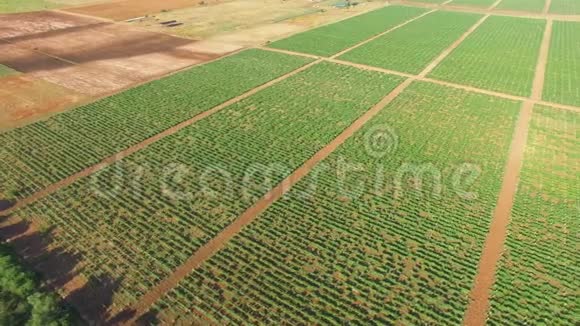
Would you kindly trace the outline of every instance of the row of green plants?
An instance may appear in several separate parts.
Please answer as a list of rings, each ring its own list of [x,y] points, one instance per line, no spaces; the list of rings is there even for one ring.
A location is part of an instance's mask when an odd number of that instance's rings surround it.
[[[326,144],[403,81],[400,77],[329,63],[320,63],[225,109],[110,166],[16,212],[17,217],[34,220],[58,230],[56,238],[59,245],[82,256],[84,265],[79,267],[88,278],[99,272],[117,278],[124,277],[114,302],[122,306],[134,302],[148,289],[182,263],[193,253]]]
[[[209,319],[218,324],[232,323],[313,324],[461,324],[483,245],[497,199],[514,128],[521,104],[426,83],[414,83],[293,188],[286,197],[278,201],[239,234],[222,250],[193,272],[153,307],[159,323],[194,323]],[[388,151],[382,155],[367,144],[371,132],[384,125],[388,125],[398,145],[383,147]],[[395,182],[399,169],[410,164],[429,169],[427,174],[409,172],[399,185]],[[459,185],[453,177],[455,169],[467,162],[476,169],[462,175]],[[473,193],[470,197],[462,197],[460,189]],[[343,174],[346,163],[349,173]],[[475,178],[470,178],[471,172],[476,172]]]
[[[27,126],[0,134],[0,147],[2,181],[0,185],[0,199],[25,197],[45,187],[156,134],[262,84],[304,65],[311,59],[252,49],[205,65],[198,66],[172,76],[149,83]]]
[[[580,231],[579,208],[580,189],[578,163],[580,156],[580,144],[578,140],[578,130],[580,130],[580,114],[568,111],[563,111],[549,107],[536,106],[531,120],[524,160],[514,206],[512,211],[505,251],[498,270],[492,295],[490,315],[490,324],[495,325],[515,324],[544,325],[573,325],[579,322],[578,282],[580,254],[577,249]]]
[[[355,45],[371,37],[381,33],[414,17],[426,12],[426,9],[401,6],[387,6],[387,7],[379,9],[335,23],[306,31],[272,43],[268,46],[275,48],[313,54],[323,56],[330,56]]]
[[[348,52],[339,57],[339,59],[413,74],[418,74],[443,51],[447,48],[482,17],[479,15],[453,12],[438,11],[421,18],[390,33],[384,35],[366,44]]]
[[[580,45],[577,41],[580,37],[580,22],[566,22],[554,21],[546,71],[544,88],[543,93],[543,99],[548,101],[572,105],[580,106],[580,91],[578,85],[580,85],[580,66],[578,63],[580,56]]]
[[[532,12],[542,12],[546,2],[545,0],[502,0],[496,8],[502,10],[516,10]]]
[[[541,44],[546,24],[546,20],[497,16],[491,16],[480,26],[449,55],[429,76],[438,79],[521,96],[530,96]]]

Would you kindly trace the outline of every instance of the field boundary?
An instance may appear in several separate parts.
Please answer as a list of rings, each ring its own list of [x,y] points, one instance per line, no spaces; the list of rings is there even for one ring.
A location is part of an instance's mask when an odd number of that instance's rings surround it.
[[[478,269],[470,295],[471,300],[465,313],[464,326],[484,326],[487,319],[492,288],[495,282],[495,276],[498,264],[503,254],[510,219],[519,181],[519,176],[523,163],[529,126],[533,111],[534,101],[530,99],[525,101],[522,106],[518,123],[514,132],[514,136],[511,144],[509,157],[504,172],[502,185],[479,262]],[[552,30],[552,21],[548,20],[546,25],[535,72],[532,93],[532,98],[541,98]]]
[[[186,276],[227,245],[230,240],[235,236],[247,225],[253,222],[263,212],[290,190],[298,182],[303,178],[320,162],[326,158],[390,103],[410,85],[423,76],[427,75],[487,19],[490,15],[486,15],[477,22],[422,70],[419,75],[406,79],[380,101],[362,115],[337,136],[281,182],[273,188],[249,208],[234,221],[198,250],[186,261],[175,270],[173,274],[166,278],[142,296],[138,302],[127,310],[118,314],[129,313],[133,316],[123,324],[134,325],[143,315],[147,313],[151,306],[165,294],[179,284]]]
[[[549,12],[551,5],[551,1],[553,0],[546,0],[545,3],[542,13],[545,14],[549,14]]]

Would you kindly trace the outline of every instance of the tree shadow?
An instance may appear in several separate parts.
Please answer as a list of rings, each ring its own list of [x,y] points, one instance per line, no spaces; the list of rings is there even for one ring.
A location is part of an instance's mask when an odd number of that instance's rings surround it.
[[[6,199],[0,199],[0,212],[7,210],[14,206],[16,203],[15,201]]]
[[[54,238],[55,229],[40,230],[28,221],[17,220],[9,216],[0,217],[0,239],[11,247],[28,269],[34,271],[42,282],[42,290],[63,293],[63,298],[66,304],[74,309],[83,320],[83,323],[91,325],[103,325],[107,319],[107,311],[111,306],[114,295],[122,282],[122,278],[117,278],[104,274],[97,277],[90,277],[87,281],[77,282],[86,279],[80,273],[78,268],[82,258],[80,254],[72,253],[64,248],[56,245]]]

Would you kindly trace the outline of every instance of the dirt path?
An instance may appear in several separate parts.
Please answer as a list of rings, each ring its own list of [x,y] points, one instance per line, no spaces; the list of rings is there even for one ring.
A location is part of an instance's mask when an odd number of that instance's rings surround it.
[[[545,5],[542,12],[544,14],[548,14],[551,6],[551,1],[553,0],[546,0]]]
[[[496,2],[491,5],[488,9],[488,10],[492,10],[496,8],[503,0],[497,0]]]
[[[518,123],[515,130],[498,200],[491,222],[489,232],[485,241],[473,287],[470,294],[471,301],[466,311],[464,319],[464,325],[473,326],[483,326],[486,322],[490,296],[495,279],[495,275],[498,263],[502,256],[512,209],[518,185],[519,176],[523,161],[529,125],[532,115],[534,104],[533,100],[526,100],[522,106]],[[551,35],[552,20],[548,20],[545,31],[535,72],[532,94],[532,98],[537,99],[541,97]]]
[[[207,260],[227,245],[230,240],[235,236],[247,225],[251,223],[263,212],[279,199],[304,177],[320,162],[325,159],[376,115],[416,80],[426,75],[480,25],[489,16],[484,16],[475,25],[463,34],[460,38],[444,51],[418,75],[407,79],[350,125],[346,129],[290,175],[277,185],[205,245],[198,250],[169,276],[143,296],[135,305],[121,314],[128,314],[132,316],[125,324],[132,325],[149,310],[151,306],[165,294],[172,289],[193,270],[199,267]],[[356,45],[342,52],[346,52],[361,45]]]
[[[184,128],[213,114],[232,104],[240,101],[252,95],[304,70],[321,61],[319,59],[268,82],[249,91],[241,95],[231,99],[209,110],[203,112],[166,130],[128,148],[104,159],[100,162],[51,185],[32,195],[19,201],[12,207],[2,212],[2,215],[7,215],[20,208],[38,200],[51,194],[63,187],[70,185],[79,179],[90,175],[152,144],[179,131]]]

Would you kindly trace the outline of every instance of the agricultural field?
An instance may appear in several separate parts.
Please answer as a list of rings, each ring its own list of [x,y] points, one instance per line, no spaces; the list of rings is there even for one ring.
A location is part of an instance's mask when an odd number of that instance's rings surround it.
[[[355,45],[373,36],[381,33],[414,17],[415,17],[428,11],[424,9],[401,6],[389,6],[339,22],[314,29],[269,44],[270,47],[275,48],[300,52],[323,56],[330,56]]]
[[[0,64],[0,77],[2,77],[15,74],[18,72],[14,70],[9,67],[8,67],[4,65]]]
[[[429,76],[433,78],[495,91],[522,96],[530,96],[541,43],[546,23],[544,20],[511,17],[491,16],[438,66]]]
[[[269,190],[271,186],[282,180],[402,81],[399,77],[328,63],[320,63],[273,86],[257,93],[167,137],[101,171],[14,213],[18,218],[34,221],[47,228],[56,228],[55,242],[66,251],[83,256],[83,264],[78,267],[87,279],[122,279],[113,302],[120,307],[133,303],[149,288],[156,284]]]
[[[418,74],[445,49],[448,47],[480,19],[480,15],[440,11],[432,13],[390,33],[384,35],[362,46],[343,54],[339,59],[408,73]]]
[[[555,21],[553,27],[549,56],[546,70],[545,87],[543,94],[543,99],[554,102],[580,106],[580,72],[580,58],[578,55],[580,52],[580,44],[578,41],[580,38],[580,23],[576,22],[561,22]]]
[[[88,324],[217,325],[580,325],[578,294],[580,163],[580,24],[575,17],[543,14],[544,0],[455,0],[443,6],[406,2],[402,5],[362,2],[353,7],[330,1],[293,3],[206,0],[193,3],[188,0],[49,0],[51,6],[79,8],[0,16],[9,42],[0,57],[0,123],[0,262],[7,266],[0,284],[0,308],[0,324],[68,325],[78,317]],[[206,34],[198,40],[169,35],[179,29],[220,30],[227,23],[232,34],[252,41],[243,47]],[[36,10],[43,1],[0,2],[0,11]],[[575,1],[552,0],[552,9],[573,13]],[[90,91],[102,85],[119,86],[113,91],[77,94],[76,86]],[[137,18],[121,23],[72,14],[119,19]],[[231,22],[226,13],[217,18],[221,7],[238,14]],[[175,30],[163,23],[172,16],[177,24]],[[156,27],[156,32],[141,32],[146,23]],[[440,5],[443,0],[416,1]]]
[[[275,203],[237,236],[222,250],[189,276],[156,304],[153,312],[162,324],[212,322],[219,324],[261,323],[284,324],[344,324],[350,322],[388,324],[461,324],[482,245],[497,198],[507,154],[521,103],[475,94],[432,84],[415,83],[404,92],[300,182],[281,200]],[[386,146],[375,146],[367,141],[382,132],[387,132]]]
[[[580,114],[536,105],[532,118],[519,187],[512,213],[505,253],[498,273],[491,304],[490,325],[520,324],[539,325],[577,325],[580,321],[578,296],[580,268],[580,254],[578,250],[580,223],[578,218],[580,191],[579,175],[580,143],[578,139],[580,127]]]
[[[502,0],[496,8],[499,9],[516,10],[534,12],[542,12],[545,4],[546,0]]]
[[[558,14],[571,15],[580,15],[580,2],[573,0],[552,0],[551,5],[549,9],[550,13]]]
[[[205,65],[198,66],[166,78],[149,83],[22,128],[0,134],[0,141],[3,145],[0,149],[0,170],[3,175],[3,181],[0,185],[0,199],[22,198],[98,162],[103,159],[209,109],[260,85],[300,67],[312,60],[259,50],[249,50]]]
[[[483,7],[489,7],[493,5],[497,0],[454,0],[449,4],[452,5],[472,6]]]

